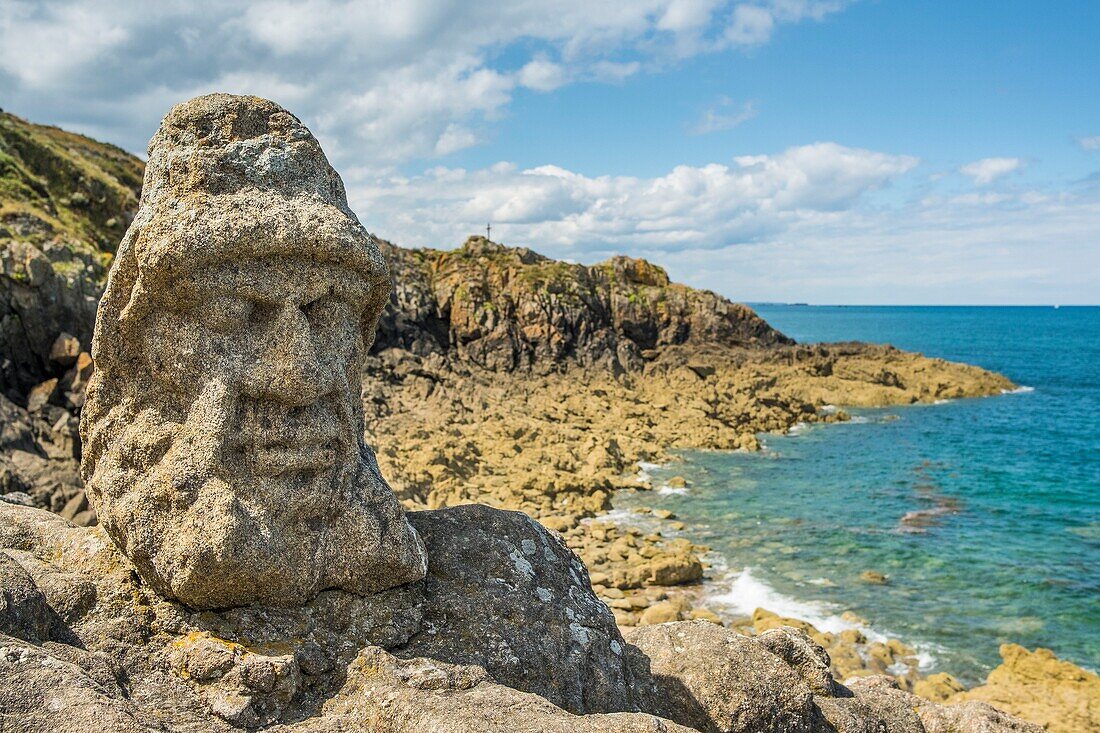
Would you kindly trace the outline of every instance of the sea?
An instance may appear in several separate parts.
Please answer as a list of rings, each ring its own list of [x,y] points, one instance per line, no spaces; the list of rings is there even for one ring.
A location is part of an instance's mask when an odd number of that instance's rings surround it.
[[[1058,656],[1094,670],[1100,669],[1100,307],[835,307],[758,304],[753,308],[772,325],[800,342],[868,341],[978,365],[1008,375],[1020,388],[999,396],[893,408],[852,410],[848,423],[800,425],[783,435],[764,435],[762,452],[687,451],[671,464],[642,467],[655,489],[620,498],[617,511],[628,514],[639,505],[669,509],[688,524],[685,535],[714,549],[707,604],[731,616],[750,615],[757,606],[810,621],[825,631],[857,626],[873,637],[898,638],[917,648],[924,672],[948,671],[970,684],[979,683],[1000,660],[998,646],[1007,642],[1052,649]],[[887,575],[884,586],[860,580],[865,570]],[[673,475],[687,478],[687,489],[667,485]]]

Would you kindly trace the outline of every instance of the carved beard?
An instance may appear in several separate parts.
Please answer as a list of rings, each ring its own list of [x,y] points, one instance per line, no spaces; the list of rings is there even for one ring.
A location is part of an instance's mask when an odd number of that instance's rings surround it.
[[[96,433],[112,432],[102,444],[89,490],[109,495],[112,501],[99,517],[107,527],[123,525],[128,547],[123,547],[138,566],[155,570],[145,576],[153,579],[167,574],[156,566],[158,557],[187,557],[196,565],[221,574],[223,582],[262,558],[250,558],[249,547],[234,547],[230,539],[256,532],[268,538],[276,552],[286,536],[321,531],[315,520],[338,502],[349,502],[372,470],[373,459],[361,440],[359,420],[344,391],[335,392],[310,407],[290,409],[249,400],[215,379],[206,385],[191,406],[182,424],[168,419],[156,409],[115,409]],[[121,466],[130,480],[103,485],[94,475],[116,475]],[[207,537],[200,547],[184,547],[182,538]],[[315,448],[324,452],[323,460],[317,461],[310,440],[322,437],[326,440]],[[205,521],[211,516],[225,518],[219,526],[208,526]],[[257,438],[274,447],[255,448]],[[178,589],[157,588],[175,596]]]
[[[102,460],[111,460],[111,453],[125,453],[125,463],[143,474],[165,473],[174,477],[179,489],[195,485],[194,478],[215,476],[232,485],[242,483],[258,492],[255,499],[264,499],[264,487],[305,478],[323,481],[340,473],[342,468],[358,463],[362,450],[354,406],[334,393],[307,407],[291,407],[238,395],[216,379],[207,385],[192,404],[183,422],[174,422],[152,409],[131,411],[117,421],[125,425],[121,436],[105,445]],[[184,496],[184,504],[195,500]]]

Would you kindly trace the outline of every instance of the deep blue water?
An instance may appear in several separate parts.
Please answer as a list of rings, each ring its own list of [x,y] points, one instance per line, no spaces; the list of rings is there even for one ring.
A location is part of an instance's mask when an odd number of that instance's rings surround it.
[[[1034,391],[927,406],[855,411],[853,423],[802,427],[789,436],[766,436],[762,453],[690,452],[678,463],[650,470],[656,484],[677,473],[692,482],[687,494],[651,492],[623,502],[668,507],[694,526],[691,534],[712,546],[728,564],[715,583],[717,598],[731,613],[750,613],[757,604],[815,619],[826,628],[845,625],[836,615],[848,609],[869,620],[872,630],[916,643],[932,669],[948,670],[973,683],[999,662],[998,645],[1004,641],[1051,648],[1061,656],[1094,669],[1100,668],[1100,308],[960,307],[812,307],[761,305],[756,310],[774,326],[801,342],[855,340],[885,343],[999,371]],[[864,569],[887,573],[890,583],[881,587],[858,581]]]

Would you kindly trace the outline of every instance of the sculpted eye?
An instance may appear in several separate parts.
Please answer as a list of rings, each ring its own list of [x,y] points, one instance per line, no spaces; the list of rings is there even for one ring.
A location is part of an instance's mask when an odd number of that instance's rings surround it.
[[[253,311],[253,304],[247,300],[227,295],[218,295],[205,300],[200,307],[204,322],[210,327],[221,332],[228,332],[236,330],[248,323]]]
[[[347,305],[338,299],[329,297],[322,297],[302,307],[302,309],[311,325],[315,327],[331,327],[347,315]]]
[[[254,301],[250,303],[250,311],[248,315],[248,319],[251,324],[259,325],[263,325],[268,323],[277,315],[278,309],[274,304]]]

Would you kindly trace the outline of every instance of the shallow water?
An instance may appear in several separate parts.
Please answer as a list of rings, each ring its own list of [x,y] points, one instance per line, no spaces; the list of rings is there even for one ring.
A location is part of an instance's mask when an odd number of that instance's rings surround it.
[[[729,569],[717,573],[713,600],[734,613],[750,613],[758,605],[818,622],[824,628],[843,627],[839,612],[849,609],[870,621],[872,630],[916,644],[929,669],[948,670],[973,683],[999,662],[998,644],[1008,642],[1049,647],[1061,656],[1094,669],[1100,668],[1100,308],[825,307],[757,306],[759,314],[799,342],[849,340],[880,342],[998,370],[1029,389],[997,397],[891,409],[853,411],[856,419],[847,424],[802,426],[787,436],[765,436],[763,453],[687,452],[680,463],[649,470],[656,488],[674,474],[689,478],[689,492],[654,491],[619,500],[621,509],[640,504],[671,509],[690,524],[691,537],[713,546]],[[865,569],[888,574],[888,585],[871,585],[858,580]]]

